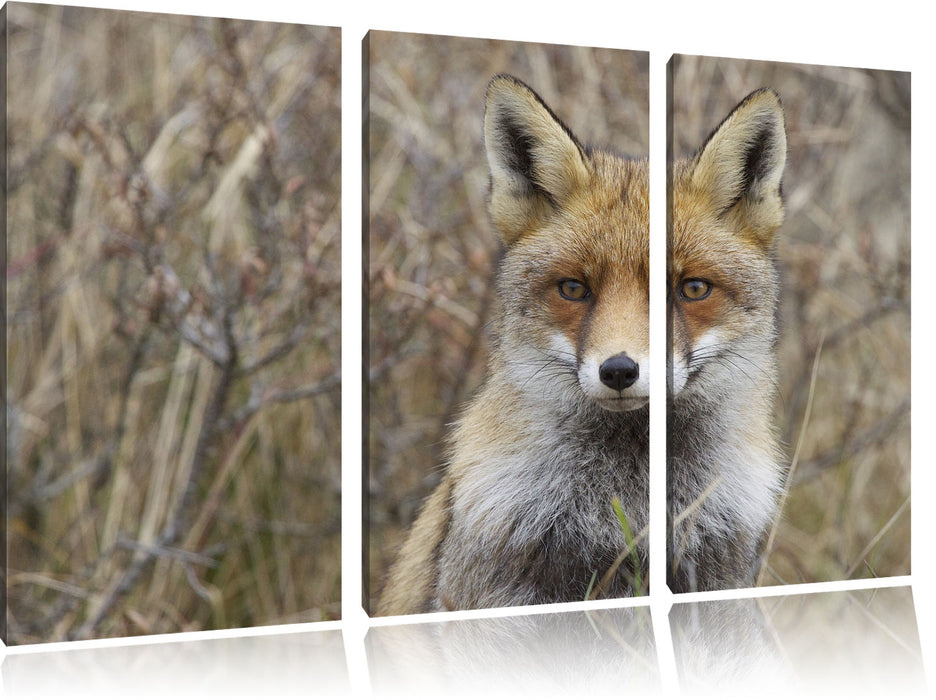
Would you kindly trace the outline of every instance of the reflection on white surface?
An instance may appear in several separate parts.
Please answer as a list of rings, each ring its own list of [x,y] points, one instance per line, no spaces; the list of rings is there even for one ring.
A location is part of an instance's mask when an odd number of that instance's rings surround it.
[[[644,607],[568,612],[372,627],[362,641],[366,620],[357,634],[337,631],[309,631],[193,641],[136,642],[125,646],[55,650],[9,650],[2,664],[2,696],[15,700],[38,698],[238,698],[339,698],[367,695],[368,683],[372,697],[622,697],[627,696],[656,697],[676,680],[683,693],[756,698],[780,693],[797,698],[803,695],[900,697],[926,692],[913,598],[908,586],[876,589],[674,604],[669,618],[673,649],[659,648],[660,659],[675,658],[678,679],[661,678],[650,611]],[[354,665],[350,679],[347,663]]]
[[[509,697],[620,697],[637,693],[655,696],[660,688],[650,611],[641,607],[634,608],[554,613],[511,617],[413,624],[372,628],[366,640],[373,696]]]
[[[900,587],[737,600],[679,604],[670,611],[670,622],[681,690],[695,694],[740,694],[749,697],[790,690],[826,693],[880,694],[885,698],[925,692],[925,680],[911,588]]]
[[[72,649],[50,652],[8,653],[1,667],[5,696],[13,700],[32,698],[212,698],[216,697],[299,698],[348,696],[349,686],[341,633],[337,631],[320,631],[221,639],[145,644],[120,647]]]

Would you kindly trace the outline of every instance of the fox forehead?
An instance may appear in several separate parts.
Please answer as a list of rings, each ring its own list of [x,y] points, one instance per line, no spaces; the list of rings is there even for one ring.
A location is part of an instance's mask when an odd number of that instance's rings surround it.
[[[546,225],[528,234],[515,244],[517,253],[528,260],[542,274],[572,277],[596,287],[624,278],[631,284],[637,283],[646,284],[649,278],[649,191],[646,161],[627,160],[599,152],[591,156],[591,177],[588,183],[574,192],[567,202]]]
[[[672,181],[671,234],[668,238],[668,276],[671,281],[696,276],[729,286],[744,286],[749,275],[761,280],[771,268],[771,260],[754,236],[736,226],[712,207],[705,195],[692,186],[685,170],[686,162],[674,166]]]

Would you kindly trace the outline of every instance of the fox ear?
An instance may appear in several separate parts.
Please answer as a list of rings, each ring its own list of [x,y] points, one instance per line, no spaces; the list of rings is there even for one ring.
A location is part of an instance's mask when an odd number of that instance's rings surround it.
[[[740,103],[713,132],[696,157],[692,176],[693,184],[708,195],[712,207],[723,217],[735,219],[741,228],[750,232],[763,245],[769,245],[776,229],[782,223],[783,213],[781,182],[786,159],[786,139],[784,117],[779,97],[773,90],[765,88],[753,92]]]
[[[491,180],[490,213],[509,246],[560,208],[572,192],[587,181],[589,173],[582,147],[571,132],[530,88],[512,76],[501,74],[493,78],[487,89],[484,128],[485,145]]]

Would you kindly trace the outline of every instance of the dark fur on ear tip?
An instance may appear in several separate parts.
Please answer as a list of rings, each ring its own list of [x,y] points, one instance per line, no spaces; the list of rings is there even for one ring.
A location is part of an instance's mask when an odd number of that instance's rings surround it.
[[[705,150],[712,139],[726,123],[740,111],[745,108],[753,101],[763,96],[771,95],[775,100],[782,116],[783,110],[782,101],[778,92],[774,89],[770,87],[763,87],[751,92],[736,105],[708,135],[703,141],[701,147],[698,149],[697,154]]]
[[[572,131],[565,123],[552,109],[543,99],[540,95],[522,80],[508,73],[498,73],[490,80],[486,89],[485,97],[486,103],[486,110],[491,105],[492,94],[500,82],[509,82],[527,92],[549,115],[562,129],[566,134],[575,144],[579,150],[584,154],[585,150],[581,143]]]
[[[502,143],[504,147],[502,154],[509,168],[521,175],[526,190],[524,194],[528,195],[533,192],[537,192],[547,198],[551,205],[556,205],[551,195],[537,180],[532,154],[533,140],[529,133],[509,115],[504,114],[499,120],[500,132],[503,136]]]
[[[754,184],[766,178],[770,172],[775,152],[778,147],[776,129],[776,125],[764,123],[755,133],[753,137],[746,143],[741,192],[741,196],[751,191]]]
[[[753,91],[741,100],[710,134],[697,154],[698,159],[716,140],[721,144],[733,142],[738,154],[737,160],[733,160],[737,175],[731,198],[720,211],[723,216],[745,198],[758,203],[765,197],[780,194],[782,171],[786,156],[786,140],[783,110],[779,94],[772,88],[766,87]]]

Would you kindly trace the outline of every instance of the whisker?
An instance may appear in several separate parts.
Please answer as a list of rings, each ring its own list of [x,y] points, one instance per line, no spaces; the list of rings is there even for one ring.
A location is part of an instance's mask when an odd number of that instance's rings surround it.
[[[538,368],[526,379],[523,385],[523,389],[533,380],[544,377],[569,382],[569,386],[574,386],[575,382],[571,381],[576,377],[576,368],[574,362],[570,363],[565,357],[576,359],[573,354],[561,351],[539,351],[543,358],[541,361],[529,361],[520,364],[527,366],[534,366]]]
[[[753,386],[757,386],[762,379],[769,378],[770,387],[775,393],[780,391],[780,386],[776,377],[765,371],[763,367],[754,360],[724,344],[720,344],[707,347],[699,352],[693,352],[686,365],[691,375],[695,375],[702,371],[706,365],[715,364],[725,367],[729,367],[741,373]],[[749,365],[747,369],[742,365]]]

